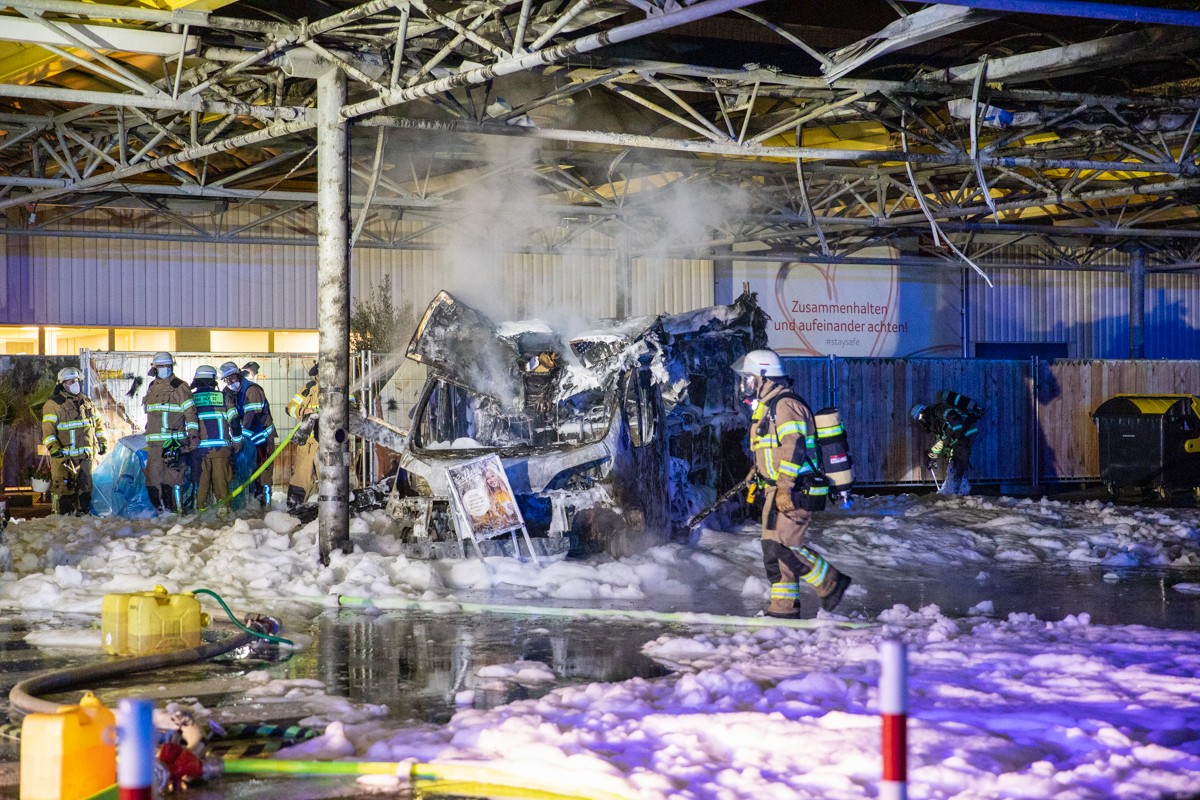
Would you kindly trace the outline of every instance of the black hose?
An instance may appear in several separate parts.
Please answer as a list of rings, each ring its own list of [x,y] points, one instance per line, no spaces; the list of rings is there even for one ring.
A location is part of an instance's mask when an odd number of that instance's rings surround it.
[[[22,681],[12,688],[9,694],[10,706],[24,713],[56,713],[61,704],[40,699],[37,695],[70,690],[82,684],[93,684],[104,679],[201,661],[212,658],[243,646],[257,638],[255,634],[240,632],[227,638],[189,649],[160,654],[118,659],[45,673]]]

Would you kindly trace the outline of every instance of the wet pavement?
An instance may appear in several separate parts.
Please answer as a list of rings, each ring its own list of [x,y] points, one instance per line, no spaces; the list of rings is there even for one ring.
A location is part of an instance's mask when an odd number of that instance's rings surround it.
[[[666,675],[666,670],[640,653],[643,644],[667,632],[687,632],[683,624],[611,618],[562,617],[511,613],[317,611],[309,606],[239,610],[278,614],[285,620],[285,632],[308,640],[304,648],[282,661],[221,661],[171,669],[171,674],[134,676],[94,688],[110,708],[123,696],[150,696],[160,704],[173,700],[196,702],[241,721],[293,723],[309,715],[302,703],[264,702],[244,694],[243,677],[264,669],[272,679],[304,679],[320,682],[326,694],[356,703],[388,707],[384,716],[374,718],[394,728],[407,724],[442,724],[461,708],[483,708],[536,696],[566,684],[620,681]],[[1117,568],[1094,565],[996,564],[880,569],[852,563],[840,564],[857,582],[838,611],[856,620],[870,620],[899,603],[915,609],[935,603],[947,616],[1029,614],[1051,621],[1086,612],[1092,623],[1200,630],[1200,597],[1172,590],[1176,583],[1200,583],[1200,568]],[[30,631],[51,628],[82,630],[99,628],[99,618],[76,615],[4,612],[0,619],[0,713],[7,715],[7,694],[14,683],[42,672],[105,658],[97,652],[33,647],[24,638]],[[753,616],[760,603],[734,594],[707,592],[687,597],[605,604],[609,609],[682,611]],[[280,779],[229,779],[187,795],[202,799],[278,797]],[[477,674],[485,666],[541,661],[554,672],[555,682],[529,685],[485,679]],[[323,778],[287,782],[290,799],[352,796],[360,791],[349,778]],[[16,774],[17,742],[0,738],[0,798],[17,797]],[[460,594],[463,602],[500,604],[514,601],[511,593]],[[761,567],[749,552],[738,565],[758,574]],[[815,617],[816,599],[806,594],[803,616]],[[78,694],[51,698],[73,703]]]
[[[198,701],[224,721],[294,723],[310,714],[304,702],[248,697],[240,690],[238,678],[251,671],[266,670],[273,679],[319,680],[327,694],[359,704],[386,705],[386,714],[371,719],[392,726],[445,722],[460,708],[484,708],[537,696],[567,684],[623,681],[634,677],[653,678],[668,672],[640,653],[641,645],[663,634],[664,625],[645,622],[495,614],[368,613],[330,610],[310,619],[285,614],[285,632],[311,637],[311,644],[282,661],[226,660],[172,668],[169,674],[135,675],[91,687],[111,709],[122,696],[150,697],[158,704]],[[0,622],[0,710],[8,722],[8,692],[17,682],[41,673],[100,660],[105,656],[75,649],[34,647],[24,640],[29,631],[50,629],[79,630],[97,627],[99,620],[81,615],[7,613]],[[480,678],[477,673],[485,666],[512,664],[519,661],[541,661],[554,672],[556,681],[534,685]],[[193,797],[278,797],[279,780],[230,779]],[[0,741],[0,798],[16,797],[19,744],[11,727]],[[291,798],[341,796],[354,791],[352,779],[305,780],[299,794],[288,788]],[[79,692],[51,696],[47,699],[76,702]]]

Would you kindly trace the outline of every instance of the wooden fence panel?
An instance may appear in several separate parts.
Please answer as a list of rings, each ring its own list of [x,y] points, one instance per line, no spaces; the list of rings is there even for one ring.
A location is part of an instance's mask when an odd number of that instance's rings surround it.
[[[1038,441],[1043,454],[1041,475],[1044,480],[1097,479],[1100,472],[1097,432],[1091,415],[1100,404],[1118,394],[1194,394],[1200,391],[1200,361],[1077,361],[1057,360],[1042,363],[1039,373]]]

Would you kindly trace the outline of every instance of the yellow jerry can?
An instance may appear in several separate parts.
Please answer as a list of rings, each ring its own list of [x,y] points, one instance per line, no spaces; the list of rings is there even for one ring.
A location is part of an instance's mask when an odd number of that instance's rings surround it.
[[[170,594],[162,585],[156,585],[152,591],[127,594],[109,594],[104,596],[102,604],[102,645],[105,652],[114,655],[144,655],[170,652],[199,646],[201,642],[201,628],[209,624],[208,614],[201,612],[199,602],[192,593]]]
[[[77,706],[62,706],[54,713],[34,713],[25,717],[22,724],[20,756],[20,800],[82,800],[116,783],[116,738],[115,715],[90,692],[86,692]]]

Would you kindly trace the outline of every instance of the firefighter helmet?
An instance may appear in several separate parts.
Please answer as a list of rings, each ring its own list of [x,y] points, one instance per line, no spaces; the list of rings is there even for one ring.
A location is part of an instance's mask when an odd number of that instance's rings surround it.
[[[152,362],[152,366],[156,367],[165,366],[173,366],[175,362],[170,352],[160,351],[153,356]]]
[[[229,379],[235,377],[240,377],[241,371],[238,367],[235,362],[227,361],[220,365],[218,372],[221,379]]]
[[[779,356],[776,352],[766,349],[760,349],[749,352],[731,366],[734,371],[742,374],[763,377],[781,377],[785,375]]]
[[[260,365],[254,361],[250,361],[242,366],[242,371],[250,377],[257,375],[260,371]]]
[[[194,378],[198,380],[202,379],[215,380],[217,376],[217,369],[209,365],[201,365],[196,368]]]
[[[308,374],[312,377],[317,377],[319,373],[319,362],[315,361],[312,365],[310,369]]]
[[[72,380],[79,381],[83,380],[82,372],[77,367],[66,367],[59,371],[57,375],[57,381],[64,384]]]
[[[910,415],[913,421],[920,421],[922,415],[927,407],[925,404],[919,403],[915,403],[910,409]]]

